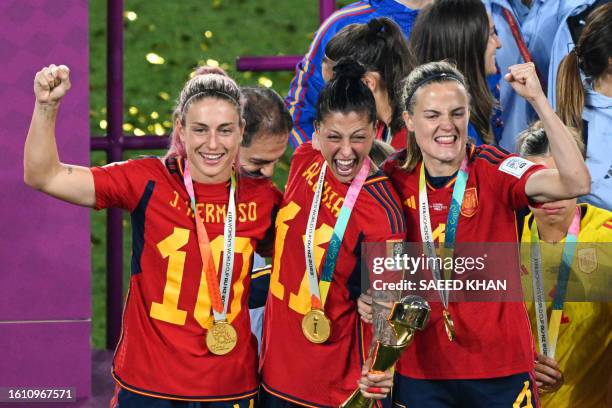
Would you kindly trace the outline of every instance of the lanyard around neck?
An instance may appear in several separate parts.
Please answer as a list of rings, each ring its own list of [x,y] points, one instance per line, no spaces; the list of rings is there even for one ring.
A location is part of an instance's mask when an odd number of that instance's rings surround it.
[[[448,212],[444,244],[441,250],[441,256],[444,257],[442,264],[447,264],[444,259],[448,257],[452,259],[456,240],[456,234],[460,211],[468,179],[468,158],[466,154],[458,171],[452,195],[451,204]],[[427,192],[427,188],[425,172],[425,165],[422,160],[421,165],[419,181],[419,201],[420,227],[425,255],[429,258],[436,258],[437,256],[433,237]],[[445,309],[448,309],[448,298],[449,294],[447,289],[440,289],[438,292]],[[442,280],[441,272],[437,262],[433,262],[432,275],[437,282]],[[441,288],[445,285],[439,285]],[[444,274],[447,275],[446,269]]]
[[[196,231],[200,253],[204,270],[215,321],[222,321],[226,320],[230,289],[232,280],[234,256],[234,247],[236,220],[236,211],[235,198],[236,180],[235,173],[232,172],[230,180],[230,188],[227,213],[224,228],[224,250],[221,268],[222,273],[219,281],[211,250],[210,240],[203,221],[198,212],[196,202],[192,177],[190,173],[188,161],[186,159],[184,173],[184,183],[190,198],[192,210],[195,217]]]
[[[543,278],[543,272],[540,242],[535,216],[530,228],[531,238],[531,265],[538,340],[541,353],[549,357],[554,358],[560,325],[567,289],[567,285],[575,251],[576,244],[580,230],[581,213],[580,208],[576,206],[574,215],[567,234],[558,273],[549,328],[546,311]]]
[[[352,181],[345,198],[336,222],[328,248],[321,276],[321,282],[318,281],[318,276],[314,258],[314,235],[327,167],[327,162],[324,162],[321,168],[307,224],[305,244],[305,253],[312,304],[313,308],[319,309],[323,309],[325,304],[335,269],[336,264],[344,234],[352,211],[359,193],[369,173],[371,165],[370,159],[366,157],[362,166],[358,173]]]

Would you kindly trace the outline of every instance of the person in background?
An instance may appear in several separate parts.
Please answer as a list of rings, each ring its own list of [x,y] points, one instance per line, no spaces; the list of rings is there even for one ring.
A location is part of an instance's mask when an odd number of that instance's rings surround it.
[[[431,5],[423,9],[416,21],[408,44],[418,65],[436,61],[447,60],[455,63],[466,79],[470,95],[470,116],[468,134],[477,146],[481,144],[497,144],[497,139],[501,133],[502,127],[499,117],[498,101],[494,98],[489,88],[487,77],[497,74],[496,53],[502,47],[491,18],[480,0],[438,0]]]
[[[340,60],[334,67],[334,76],[323,88],[317,106],[316,130],[313,141],[302,144],[294,153],[282,205],[277,217],[273,267],[264,318],[261,404],[266,407],[314,406],[336,407],[346,400],[358,385],[365,397],[382,399],[391,391],[392,373],[368,373],[366,359],[372,336],[372,327],[363,323],[358,317],[356,301],[361,289],[362,242],[403,241],[406,229],[398,198],[388,179],[368,158],[375,136],[376,106],[373,94],[362,80],[366,69],[353,60]]]
[[[118,388],[110,406],[125,408],[136,407],[185,408],[202,401],[217,408],[251,408],[258,390],[257,345],[249,326],[248,293],[252,254],[267,247],[259,244],[271,239],[273,218],[282,195],[271,182],[235,174],[235,163],[244,129],[240,89],[234,81],[214,68],[202,68],[205,72],[187,81],[178,98],[170,147],[164,158],[148,157],[91,168],[60,163],[55,136],[55,126],[60,102],[70,88],[69,68],[51,65],[37,72],[34,82],[35,105],[24,153],[24,180],[30,186],[66,202],[98,209],[113,207],[123,208],[131,213],[133,240],[130,287],[123,315],[122,335],[116,350],[112,370]]]
[[[285,101],[294,122],[294,127],[291,133],[290,142],[294,148],[307,141],[311,140],[314,129],[313,124],[316,117],[316,103],[318,99],[318,95],[324,85],[321,69],[326,45],[333,36],[344,27],[353,23],[366,23],[373,18],[382,17],[388,17],[398,24],[404,34],[408,38],[415,20],[421,8],[433,1],[431,0],[362,0],[348,5],[337,11],[322,23],[317,31],[308,51],[302,60],[296,67],[295,76],[291,82],[290,89]]]
[[[272,178],[276,164],[283,155],[286,149],[290,132],[293,126],[291,117],[280,96],[273,89],[261,87],[242,87],[242,92],[245,99],[244,104],[244,117],[246,124],[244,135],[239,152],[239,160],[242,171],[255,176],[261,176]]]
[[[611,3],[612,0],[574,0],[575,8],[566,19],[566,24],[558,31],[550,50],[550,56],[548,82],[548,94],[549,100],[554,109],[557,107],[557,90],[556,86],[559,68],[562,59],[573,49],[579,38],[584,28],[589,15],[597,8],[604,4]]]
[[[482,0],[491,14],[498,35],[503,45],[497,54],[497,62],[502,75],[506,74],[510,66],[520,63],[531,62],[535,64],[544,92],[549,94],[554,87],[557,65],[554,61],[558,61],[569,52],[567,44],[571,36],[568,19],[579,14],[597,0]],[[514,91],[510,84],[500,80],[500,104],[503,109],[501,117],[504,126],[499,145],[509,151],[515,151],[517,136],[536,119],[536,113],[532,107]],[[551,64],[551,54],[553,50],[557,55]],[[555,109],[554,99],[551,104]]]
[[[597,408],[606,406],[607,386],[611,376],[612,356],[612,303],[601,300],[610,300],[609,284],[612,273],[612,260],[610,246],[612,242],[612,212],[587,204],[578,204],[575,198],[545,203],[540,206],[530,206],[531,213],[525,219],[522,231],[522,263],[524,292],[528,301],[532,331],[540,347],[536,360],[536,376],[542,407],[559,408]],[[523,158],[552,169],[557,168],[545,131],[539,122],[519,136],[517,149]],[[533,295],[539,291],[545,295],[546,302],[538,305],[544,314],[548,329],[536,317],[536,300]],[[537,275],[543,276],[540,289],[533,283],[534,267],[532,260],[535,256],[540,261],[541,269]],[[540,255],[535,255],[531,248],[533,242],[544,243],[539,249]],[[577,145],[585,151],[579,135],[575,130],[574,134]],[[566,291],[560,290],[565,272],[567,282]],[[561,260],[573,251],[573,257],[566,263]],[[548,333],[548,341],[539,335],[542,331]],[[560,296],[564,292],[567,301]],[[548,355],[544,354],[542,348],[548,351]],[[545,288],[544,282],[551,282]]]
[[[414,65],[406,40],[399,26],[390,19],[385,17],[380,17],[361,24],[351,24],[345,27],[330,39],[325,48],[322,70],[324,80],[328,81],[331,77],[332,70],[335,62],[345,57],[353,58],[367,68],[363,80],[375,96],[378,123],[377,130],[377,139],[390,144],[397,150],[401,149],[406,147],[407,137],[405,126],[402,119],[401,94],[401,82],[408,74]]]
[[[592,178],[591,192],[578,200],[612,211],[612,156],[609,152],[612,141],[612,2],[596,8],[590,15],[576,45],[561,62],[557,78],[557,110],[562,120],[568,125],[579,129],[582,135],[582,140],[586,147],[586,163]]]
[[[244,101],[244,109],[245,131],[239,151],[238,157],[242,172],[255,177],[272,178],[276,164],[283,155],[286,149],[290,132],[292,128],[292,120],[282,99],[273,89],[261,87],[241,87]],[[269,285],[271,268],[259,254],[255,252],[253,262],[253,269],[251,275],[251,285],[249,295],[249,308],[252,332],[257,337],[259,348],[261,350],[261,338],[264,308]]]

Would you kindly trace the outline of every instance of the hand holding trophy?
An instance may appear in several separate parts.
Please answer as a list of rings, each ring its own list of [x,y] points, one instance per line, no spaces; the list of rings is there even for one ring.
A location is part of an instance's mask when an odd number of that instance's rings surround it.
[[[386,320],[390,329],[392,336],[378,336],[379,338],[371,351],[369,361],[371,361],[370,372],[383,372],[392,367],[399,358],[402,353],[411,343],[416,330],[422,330],[428,322],[430,310],[429,304],[422,298],[418,296],[409,295],[394,303]],[[358,387],[339,408],[369,408],[373,405],[373,400],[363,396]]]

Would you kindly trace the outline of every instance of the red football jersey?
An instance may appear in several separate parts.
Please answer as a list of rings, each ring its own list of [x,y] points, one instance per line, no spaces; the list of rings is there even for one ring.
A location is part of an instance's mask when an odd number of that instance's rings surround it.
[[[450,342],[445,331],[442,313],[443,307],[442,302],[432,302],[430,320],[425,329],[414,336],[414,341],[403,354],[397,366],[398,372],[405,376],[421,379],[468,379],[500,377],[533,370],[534,352],[528,316],[523,302],[450,302],[449,310],[455,325],[456,339]],[[468,143],[469,175],[457,228],[456,243],[518,242],[515,211],[528,205],[528,198],[525,193],[525,184],[529,176],[543,168],[493,146],[484,145],[477,147]],[[408,242],[421,242],[419,204],[419,174],[422,162],[410,173],[401,168],[407,155],[405,150],[391,157],[383,166],[400,195],[407,222],[414,227],[408,230]],[[437,189],[428,184],[427,190],[433,237],[436,242],[443,243],[454,183],[454,178],[446,185]],[[518,263],[519,253],[516,245],[517,277],[520,272]]]
[[[361,244],[365,242],[384,242],[388,240],[403,240],[405,236],[405,223],[397,195],[387,177],[379,171],[369,176],[360,192],[350,217],[342,243],[324,311],[331,321],[331,336],[324,344],[313,344],[305,338],[301,326],[302,317],[312,308],[304,251],[304,236],[315,188],[324,159],[321,154],[313,149],[311,143],[304,143],[294,153],[282,206],[277,215],[273,268],[264,320],[264,336],[262,354],[263,384],[269,392],[289,401],[312,406],[339,406],[357,386],[364,355],[368,352],[372,328],[362,324],[357,312],[356,299],[360,293],[361,265]],[[325,177],[325,182],[316,226],[314,254],[320,275],[330,238],[349,186],[338,181],[329,169]]]
[[[213,321],[211,305],[201,259],[190,200],[183,183],[181,162],[169,159],[165,165],[159,158],[143,158],[92,169],[96,193],[96,208],[121,207],[131,212],[132,228],[132,266],[130,288],[123,315],[122,334],[115,353],[113,375],[119,385],[134,392],[163,398],[206,401],[236,399],[255,394],[257,390],[257,341],[251,334],[248,306],[248,292],[252,259],[258,243],[271,231],[273,213],[280,203],[281,195],[269,180],[239,177],[236,190],[236,228],[234,268],[227,317],[237,331],[238,339],[236,347],[224,356],[213,355],[206,347],[205,336]],[[203,184],[194,182],[197,205],[211,241],[212,255],[219,275],[223,249],[223,231],[229,195],[229,183]]]

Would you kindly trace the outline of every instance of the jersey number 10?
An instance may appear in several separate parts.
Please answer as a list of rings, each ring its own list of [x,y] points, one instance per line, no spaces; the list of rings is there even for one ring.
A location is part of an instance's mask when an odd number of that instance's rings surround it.
[[[178,325],[185,325],[187,311],[180,309],[178,305],[185,262],[186,252],[179,249],[187,244],[191,231],[187,229],[175,227],[173,233],[158,243],[157,247],[164,259],[168,258],[167,274],[162,303],[152,302],[150,316],[155,319]],[[235,237],[235,253],[242,255],[242,267],[239,278],[234,281],[231,292],[233,296],[227,317],[228,321],[232,322],[241,310],[241,302],[244,291],[244,281],[249,271],[250,264],[249,260],[254,252],[249,238]],[[194,317],[201,327],[207,329],[212,326],[213,320],[211,313],[211,303],[208,294],[208,287],[204,270],[202,269],[199,288],[194,311]],[[219,234],[211,243],[212,255],[216,270],[218,271],[223,245],[223,236]]]

